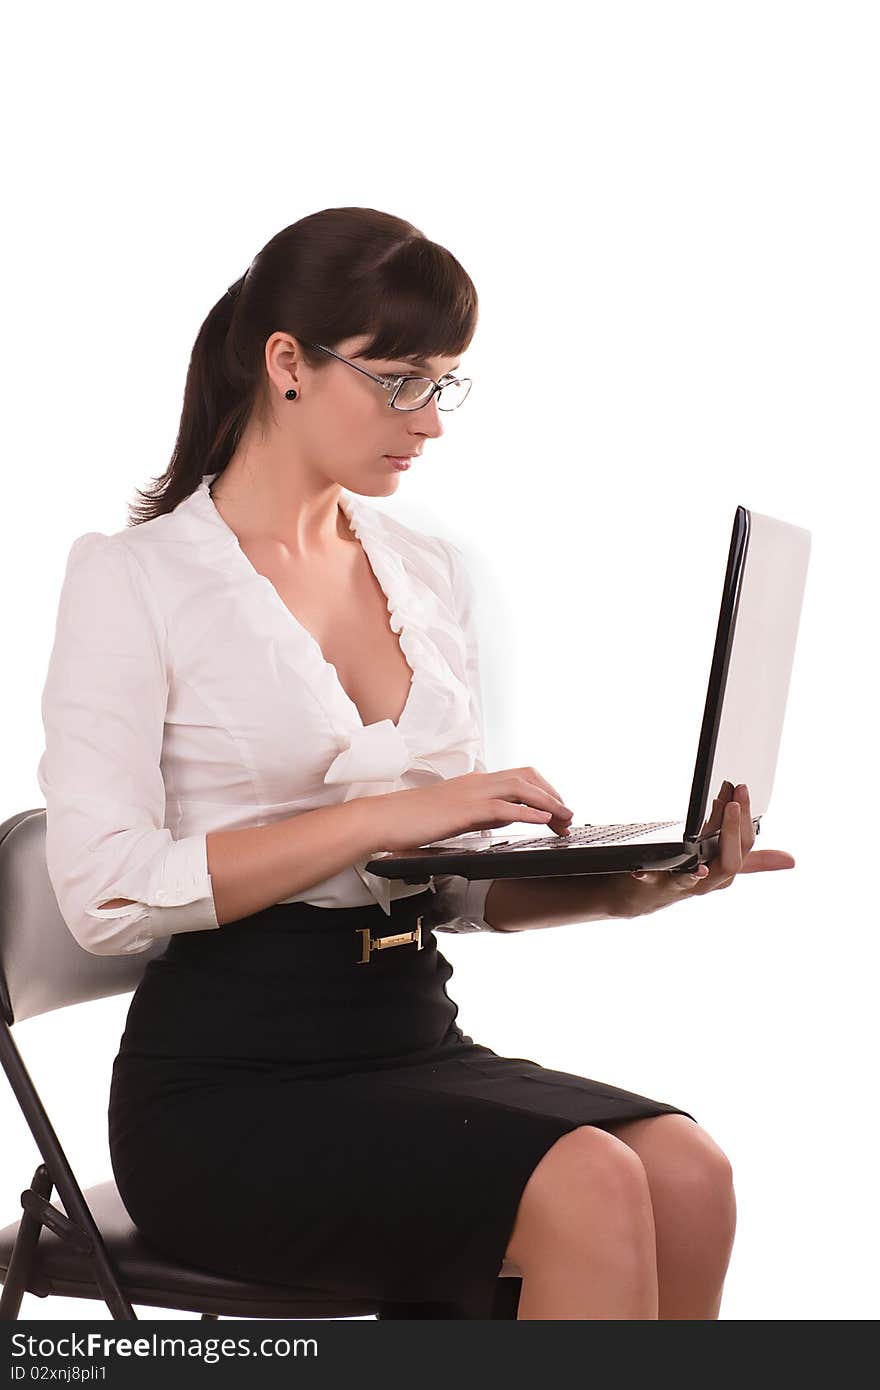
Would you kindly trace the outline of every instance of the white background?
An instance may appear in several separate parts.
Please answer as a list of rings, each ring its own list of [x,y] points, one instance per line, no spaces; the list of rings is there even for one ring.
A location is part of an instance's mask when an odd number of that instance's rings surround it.
[[[876,954],[876,530],[878,315],[878,25],[875,5],[852,3],[551,3],[473,7],[180,4],[143,9],[48,4],[7,21],[4,259],[3,764],[2,819],[43,802],[35,777],[44,739],[39,708],[66,554],[78,534],[122,529],[135,490],[163,472],[175,440],[189,351],[205,313],[278,229],[326,206],[371,206],[405,217],[461,260],[480,293],[479,329],[465,360],[473,393],[380,508],[463,546],[479,588],[489,767],[536,765],[584,821],[684,816],[734,509],[738,503],[812,530],[812,554],[775,788],[758,843],[794,854],[794,870],[740,876],[729,889],[640,918],[521,933],[441,937],[464,1030],[489,1047],[664,1099],[689,1110],[732,1159],[740,1218],[721,1314],[726,1319],[874,1319],[878,1312]],[[83,1186],[109,1177],[105,1103],[128,1000],[121,997],[19,1024],[14,1035]],[[0,1224],[12,1221],[39,1156],[9,1092],[0,1092]],[[103,1304],[25,1297],[23,1317],[107,1317]]]

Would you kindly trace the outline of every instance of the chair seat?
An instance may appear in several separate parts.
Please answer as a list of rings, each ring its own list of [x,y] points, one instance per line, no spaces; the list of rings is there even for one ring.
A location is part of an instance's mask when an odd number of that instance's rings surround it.
[[[130,1303],[232,1316],[328,1318],[375,1315],[379,1309],[378,1300],[330,1295],[307,1288],[245,1282],[177,1262],[150,1246],[135,1227],[122,1202],[114,1180],[84,1190],[83,1195],[101,1233]],[[26,1289],[40,1298],[50,1295],[103,1299],[93,1275],[89,1258],[45,1227],[37,1244],[33,1272]],[[0,1267],[5,1280],[18,1228],[18,1220],[0,1231]]]
[[[231,1316],[329,1318],[376,1315],[380,1310],[380,1300],[334,1295],[300,1286],[262,1285],[246,1282],[177,1262],[149,1245],[136,1228],[122,1202],[114,1180],[85,1189],[83,1196],[101,1233],[130,1303]],[[37,1244],[32,1275],[26,1290],[40,1298],[50,1295],[102,1299],[88,1257],[44,1227]],[[0,1231],[0,1268],[5,1279],[18,1229],[18,1220]],[[504,1261],[498,1277],[517,1276],[521,1272],[510,1261]]]

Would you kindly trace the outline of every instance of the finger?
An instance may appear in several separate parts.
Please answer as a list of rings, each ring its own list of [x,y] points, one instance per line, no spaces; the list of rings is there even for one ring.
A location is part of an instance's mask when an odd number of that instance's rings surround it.
[[[524,767],[515,770],[516,773],[527,781],[542,788],[552,796],[556,798],[564,806],[565,802],[561,795],[554,786],[535,769],[528,767]]]
[[[756,836],[752,820],[749,791],[746,784],[739,784],[735,790],[735,795],[741,807],[740,837],[742,857],[743,861],[750,851],[755,842]]]
[[[712,803],[712,807],[710,813],[704,821],[700,834],[701,837],[712,835],[716,833],[720,830],[723,805],[716,797]]]
[[[702,882],[710,876],[710,867],[706,864],[700,864],[695,871],[681,874],[680,877],[686,884],[691,885],[697,884]]]
[[[507,817],[503,824],[507,824],[518,821],[532,823],[550,824],[552,818],[548,816],[548,809],[534,807],[525,802],[501,795],[495,798],[499,808],[499,813]]]
[[[513,780],[525,782],[529,789],[534,789],[537,795],[529,799],[525,804],[532,804],[552,812],[554,821],[561,825],[571,821],[574,812],[569,808],[551,785],[532,768],[520,769]],[[514,796],[523,792],[515,785],[504,793]]]
[[[741,872],[752,872],[769,871],[794,868],[796,862],[792,856],[786,852],[769,849],[752,850],[744,860]]]
[[[685,890],[690,891],[698,885],[704,883],[710,874],[709,866],[701,863],[696,870],[684,873],[679,871],[632,871],[632,877],[643,882],[657,882],[662,875],[669,884],[679,892]]]
[[[667,871],[669,880],[676,888],[690,890],[698,884],[702,883],[709,877],[710,871],[709,866],[705,864],[699,864],[695,870],[685,872],[678,870]]]
[[[565,836],[570,834],[571,815],[570,813],[563,817],[558,813],[552,813],[547,823],[549,829],[558,836]]]
[[[547,822],[548,828],[560,837],[565,837],[571,834],[571,815],[570,813],[563,818],[559,815],[554,813]]]
[[[704,823],[701,834],[706,835],[713,834],[719,831],[722,827],[724,807],[734,796],[734,786],[729,780],[725,780],[722,784],[717,797],[713,799],[712,808],[709,816]]]
[[[743,861],[740,832],[741,807],[737,801],[731,800],[725,805],[719,844],[719,868],[721,877],[732,878],[741,870]]]

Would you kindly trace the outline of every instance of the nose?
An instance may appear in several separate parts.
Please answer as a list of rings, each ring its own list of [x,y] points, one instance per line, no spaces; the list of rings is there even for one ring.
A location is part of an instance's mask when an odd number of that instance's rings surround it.
[[[418,418],[418,424],[422,433],[432,438],[442,437],[444,432],[438,404],[439,395],[435,393],[430,402],[415,413]]]

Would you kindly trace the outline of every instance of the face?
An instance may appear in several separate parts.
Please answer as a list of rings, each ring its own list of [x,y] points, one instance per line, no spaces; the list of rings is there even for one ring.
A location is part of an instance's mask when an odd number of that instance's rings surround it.
[[[327,365],[316,371],[305,364],[295,338],[279,333],[267,342],[267,366],[271,380],[273,417],[286,436],[285,447],[317,481],[328,480],[367,497],[393,495],[404,475],[388,458],[420,455],[428,441],[443,435],[436,395],[426,406],[412,412],[389,409],[387,392],[377,383],[345,363],[327,356]],[[334,350],[376,375],[423,375],[437,380],[459,368],[460,357],[421,358],[419,364],[401,359],[366,359],[359,354],[370,338],[365,334],[334,345]],[[283,394],[291,385],[300,393],[297,400],[289,403]],[[421,466],[419,458],[412,458],[411,469]]]

